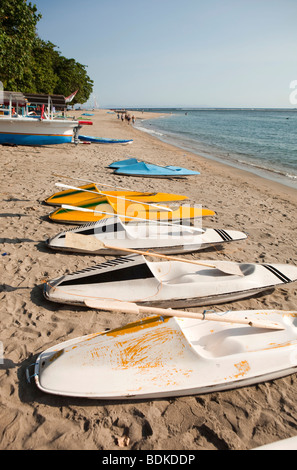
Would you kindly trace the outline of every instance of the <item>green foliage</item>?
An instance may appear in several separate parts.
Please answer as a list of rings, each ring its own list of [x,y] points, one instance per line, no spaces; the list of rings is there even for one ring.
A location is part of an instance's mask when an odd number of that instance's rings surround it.
[[[31,56],[30,52],[36,35],[36,25],[41,16],[37,11],[36,6],[23,0],[1,0],[0,9],[0,78],[5,88],[14,91],[18,91],[18,80],[22,79],[26,69],[30,64]]]
[[[36,33],[36,25],[41,17],[37,12],[37,7],[26,0],[0,0],[0,80],[4,84],[4,89],[34,93],[60,94],[67,96],[77,89],[79,90],[71,104],[82,103],[88,100],[93,88],[93,82],[87,74],[86,67],[72,59],[68,59],[62,56],[53,43],[40,39]]]
[[[58,77],[58,81],[55,89],[55,93],[60,94],[67,96],[72,92],[79,90],[71,104],[79,103],[83,103],[87,101],[92,91],[93,87],[93,82],[88,76],[85,69],[85,66],[77,62],[73,59],[67,59],[60,55],[56,68],[56,72]]]

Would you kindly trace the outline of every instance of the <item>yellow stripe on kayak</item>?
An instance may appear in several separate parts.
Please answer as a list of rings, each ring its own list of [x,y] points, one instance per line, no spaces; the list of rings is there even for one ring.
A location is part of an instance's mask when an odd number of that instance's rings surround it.
[[[110,202],[112,203],[102,203],[96,206],[93,210],[95,210],[133,217],[143,218],[147,220],[174,221],[192,219],[200,217],[211,216],[215,215],[215,212],[211,210],[199,207],[187,206],[181,206],[171,212],[164,211],[160,211],[155,208],[151,207],[148,210],[146,205],[134,203],[127,204],[123,203],[121,204]],[[65,209],[58,209],[49,215],[49,218],[53,221],[62,223],[81,224],[98,221],[111,216],[104,214]],[[124,220],[131,220],[131,218],[123,219]]]
[[[103,201],[107,196],[100,196],[100,191],[95,184],[87,184],[89,185],[79,186],[80,189],[98,192],[98,195],[89,193],[85,191],[73,190],[67,190],[55,193],[44,201],[48,204],[51,205],[59,206],[63,204],[76,205],[93,202],[95,205]],[[102,190],[103,193],[110,196],[125,197],[134,199],[145,202],[165,202],[186,200],[189,197],[182,195],[158,192],[150,192],[124,191],[108,191]]]

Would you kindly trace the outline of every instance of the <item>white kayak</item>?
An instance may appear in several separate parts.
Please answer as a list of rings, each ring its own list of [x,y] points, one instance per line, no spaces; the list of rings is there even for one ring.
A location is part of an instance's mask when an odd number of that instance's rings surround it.
[[[47,246],[55,250],[68,251],[72,251],[84,253],[108,255],[113,254],[118,255],[123,253],[119,248],[141,249],[153,249],[158,252],[167,254],[192,252],[228,242],[242,240],[248,238],[245,233],[238,231],[219,229],[199,229],[194,227],[194,232],[190,226],[173,225],[164,225],[153,223],[123,223],[119,217],[110,217],[103,220],[78,227],[72,230],[64,231],[51,238],[46,241]],[[107,248],[94,251],[86,249],[73,248],[67,243],[66,236],[67,232],[72,232],[95,238],[104,242],[109,242],[118,249]]]
[[[279,440],[275,442],[260,446],[256,448],[250,449],[255,451],[280,450],[297,450],[297,436],[295,436],[290,438]]]
[[[237,319],[246,317],[265,320],[268,318],[283,325],[284,330],[269,330],[231,323],[183,318],[154,316],[108,331],[72,339],[52,347],[41,353],[33,367],[32,376],[27,369],[27,377],[29,381],[34,375],[36,386],[44,392],[57,395],[105,399],[147,399],[202,394],[252,385],[289,375],[297,371],[297,312],[265,311],[233,311],[232,316]]]
[[[108,299],[138,303],[142,305],[180,307],[207,305],[231,301],[251,296],[260,292],[297,280],[297,266],[286,264],[228,263],[240,268],[240,275],[227,274],[218,267],[225,265],[225,261],[214,261],[218,268],[189,264],[183,261],[148,261],[143,255],[130,255],[123,257],[115,258],[72,274],[67,274],[44,284],[44,294],[47,299],[55,302],[79,305],[84,305],[84,299]],[[213,265],[214,260],[198,260],[202,263]]]

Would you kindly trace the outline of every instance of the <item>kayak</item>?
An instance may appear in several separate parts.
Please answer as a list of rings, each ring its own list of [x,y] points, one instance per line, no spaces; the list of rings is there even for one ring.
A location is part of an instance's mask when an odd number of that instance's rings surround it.
[[[180,222],[206,216],[211,216],[216,215],[214,211],[206,209],[200,207],[184,205],[172,210],[171,212],[158,210],[157,208],[144,203],[133,203],[110,197],[105,202],[104,200],[94,205],[93,203],[79,204],[77,210],[65,208],[60,208],[49,214],[49,219],[57,223],[76,224],[83,224],[98,221],[114,215],[124,215],[123,219],[128,222],[131,218],[136,217],[148,220],[157,220],[171,222]],[[94,212],[94,210],[103,212],[104,213]]]
[[[61,276],[44,284],[44,296],[50,301],[84,306],[85,299],[110,299],[128,302],[134,302],[141,305],[181,307],[209,305],[250,297],[254,295],[297,280],[297,266],[285,264],[229,263],[240,268],[241,275],[227,274],[219,267],[224,265],[224,261],[204,260],[198,260],[204,265],[190,264],[183,260],[177,261],[148,261],[143,255],[130,255],[109,260],[95,266],[89,267],[78,272]],[[206,267],[205,265],[214,266],[214,262],[217,267]]]
[[[95,183],[80,186],[77,190],[71,189],[55,193],[44,201],[47,204],[55,206],[60,206],[63,204],[78,205],[82,203],[86,203],[88,204],[93,203],[95,208],[97,204],[104,199],[106,202],[106,196],[124,197],[147,202],[166,202],[186,200],[188,197],[182,195],[158,192],[151,192],[131,191],[127,190],[119,191],[100,190]],[[99,195],[93,194],[87,191],[91,191]],[[104,193],[104,196],[100,195],[100,193]]]
[[[119,169],[130,165],[135,165],[141,163],[145,163],[147,167],[154,168],[152,167],[157,168],[157,170],[161,169],[161,171],[165,169],[166,170],[181,171],[179,172],[186,171],[190,171],[192,170],[187,170],[184,168],[178,166],[174,166],[170,165],[163,167],[158,165],[148,164],[149,163],[139,161],[135,158],[131,158],[124,160],[116,162],[115,162],[109,165],[109,168]],[[199,172],[195,172],[195,174],[199,174]]]
[[[87,142],[102,144],[129,144],[133,142],[133,139],[114,139],[98,137],[95,137],[83,135],[79,135],[78,138],[79,140]]]
[[[85,249],[74,249],[67,244],[66,235],[66,230],[60,233],[46,241],[47,246],[52,249],[62,251],[72,251],[92,254],[111,255],[109,254],[117,255],[124,254],[119,250],[122,248],[154,250],[160,253],[172,254],[175,253],[186,253],[204,249],[209,247],[223,244],[235,241],[246,239],[248,235],[239,231],[206,228],[194,231],[188,226],[180,227],[182,226],[163,225],[152,223],[134,223],[136,222],[123,223],[119,217],[110,217],[94,223],[83,225],[70,231],[83,235],[110,243],[118,248],[118,250],[110,249],[106,248],[102,250],[92,251]]]
[[[104,399],[150,399],[202,394],[248,386],[290,375],[297,371],[297,312],[267,311],[251,311],[224,312],[236,319],[250,318],[275,320],[283,326],[282,330],[263,329],[232,323],[184,318],[155,316],[149,317],[106,332],[95,333],[65,341],[42,352],[32,366],[34,374],[30,375],[29,367],[26,372],[28,382],[33,376],[36,386],[43,392],[56,395]]]
[[[142,162],[137,162],[139,163],[123,166],[114,170],[114,174],[135,176],[150,177],[152,176],[157,177],[182,177],[194,175],[199,175],[199,172],[180,167],[172,167],[174,166],[163,167]]]
[[[297,436],[293,436],[293,437],[276,441],[271,443],[267,444],[251,449],[251,450],[256,451],[261,451],[282,450],[297,450]]]
[[[135,158],[132,158],[131,156],[131,158],[120,161],[114,162],[108,166],[110,167],[108,168],[115,168],[113,169],[121,168],[121,167],[133,164],[137,164],[138,162],[139,161]]]

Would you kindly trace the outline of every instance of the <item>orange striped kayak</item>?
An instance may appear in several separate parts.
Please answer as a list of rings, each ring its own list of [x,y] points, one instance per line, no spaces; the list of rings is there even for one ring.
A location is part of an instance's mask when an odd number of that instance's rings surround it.
[[[193,206],[183,205],[169,212],[165,210],[160,210],[148,204],[142,203],[133,203],[112,197],[108,197],[105,201],[102,201],[96,204],[87,202],[76,206],[77,210],[65,208],[59,208],[50,214],[49,217],[52,221],[61,223],[72,224],[82,224],[95,222],[114,215],[123,216],[123,220],[128,221],[134,218],[141,218],[147,220],[155,220],[172,222],[183,221],[200,217],[211,216],[215,215],[214,211],[197,206]],[[90,210],[90,212],[85,212],[84,209]],[[99,212],[93,212],[91,211],[101,211]]]
[[[79,186],[79,189],[71,189],[58,192],[47,198],[44,202],[50,205],[57,206],[61,206],[62,204],[77,205],[84,203],[92,203],[95,205],[107,200],[106,197],[111,196],[125,197],[128,198],[138,200],[145,202],[163,202],[180,201],[188,199],[187,196],[175,194],[158,192],[141,192],[124,190],[122,191],[110,191],[100,190],[97,185],[92,183],[83,186]],[[98,195],[90,193],[89,191],[97,192]]]

